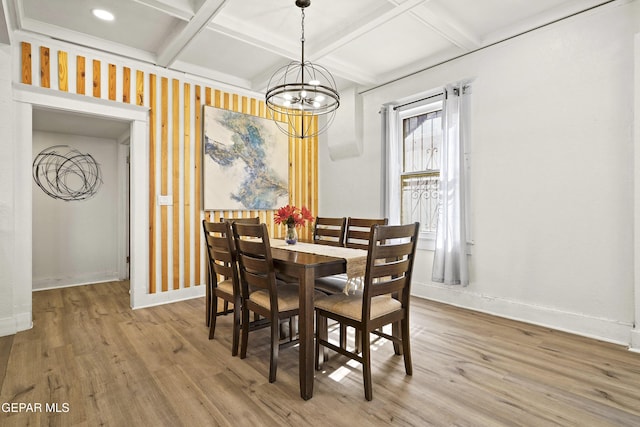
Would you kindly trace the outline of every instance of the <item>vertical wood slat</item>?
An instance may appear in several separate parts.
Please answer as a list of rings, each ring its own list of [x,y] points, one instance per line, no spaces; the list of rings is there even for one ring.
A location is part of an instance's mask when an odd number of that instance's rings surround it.
[[[183,89],[183,124],[184,128],[183,132],[184,148],[183,146],[184,160],[184,177],[183,198],[184,220],[183,230],[184,237],[183,241],[184,259],[184,287],[190,287],[191,283],[191,269],[190,271],[191,262],[190,221],[191,189],[191,168],[190,166],[191,140],[190,117],[191,119],[190,97],[191,85],[185,82]]]
[[[140,106],[144,106],[144,74],[142,71],[138,70],[136,72],[136,104]]]
[[[157,102],[156,75],[150,73],[149,78],[149,178],[149,230],[149,294],[156,294],[156,226],[157,228],[156,219],[156,158],[155,154],[156,150],[156,138]],[[141,72],[137,72],[139,78]]]
[[[123,67],[123,95],[122,102],[125,103],[129,104],[131,101],[130,92],[131,94],[131,69],[128,67]]]
[[[68,57],[67,52],[63,51],[58,51],[58,82],[59,90],[63,91],[68,92],[69,88],[68,87]]]
[[[44,47],[40,46],[40,86],[44,88],[50,88],[50,52],[49,48]]]
[[[21,52],[22,68],[21,83],[31,85],[32,83],[32,71],[31,48],[31,44],[26,42],[21,42]]]
[[[93,82],[93,96],[97,98],[101,98],[101,62],[98,60],[93,60],[93,77],[92,75]]]
[[[180,238],[180,213],[181,207],[179,203],[180,189],[179,183],[180,177],[180,165],[179,161],[180,151],[180,125],[179,121],[180,117],[179,110],[180,92],[179,81],[176,79],[172,79],[172,172],[173,221],[173,254],[172,258],[173,262],[173,289],[180,289]]]
[[[194,256],[195,266],[194,264],[196,283],[201,284],[202,273],[201,268],[201,236],[203,232],[201,222],[201,207],[202,193],[201,189],[202,177],[202,117],[201,94],[201,86],[195,85],[194,102],[195,100],[194,108],[195,122],[194,120],[195,133],[194,146],[195,156],[194,173],[195,171],[194,186],[194,193],[195,197],[194,204],[195,217],[194,230]]]
[[[310,148],[310,156],[313,160],[312,161],[312,172],[310,176],[312,180],[312,185],[313,185],[311,193],[313,196],[312,200],[313,204],[312,210],[314,217],[317,217],[319,209],[318,202],[318,138],[316,137],[311,139],[312,145]],[[318,122],[317,117],[314,122],[315,130],[317,132]]]
[[[116,68],[115,64],[108,64],[108,99],[111,100],[116,100]]]
[[[167,195],[168,187],[168,78],[162,76],[161,81],[161,156],[160,163],[161,195]],[[160,206],[161,222],[161,269],[162,275],[161,280],[163,293],[168,291],[168,207],[165,205]]]
[[[76,93],[83,95],[86,93],[86,72],[85,68],[86,64],[85,58],[82,56],[77,56],[76,61]]]

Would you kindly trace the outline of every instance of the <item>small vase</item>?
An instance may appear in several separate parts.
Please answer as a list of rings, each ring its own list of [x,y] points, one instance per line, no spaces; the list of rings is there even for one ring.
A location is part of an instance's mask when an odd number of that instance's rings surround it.
[[[297,243],[298,238],[295,226],[291,225],[287,225],[285,240],[287,244],[293,245]]]

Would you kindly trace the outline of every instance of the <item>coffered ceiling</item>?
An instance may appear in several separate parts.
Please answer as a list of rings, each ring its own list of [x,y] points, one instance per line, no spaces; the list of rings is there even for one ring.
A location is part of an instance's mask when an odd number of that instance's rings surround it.
[[[0,42],[10,39],[13,30],[43,35],[80,45],[99,49],[198,76],[204,77],[250,91],[262,92],[276,69],[292,60],[300,60],[301,13],[294,0],[3,0],[6,27],[0,31]],[[597,0],[313,0],[305,11],[305,50],[307,59],[324,66],[332,72],[340,88],[355,86],[365,89],[393,80],[463,54],[604,3],[609,1]],[[100,21],[91,14],[93,8],[107,9],[116,17],[112,22]]]

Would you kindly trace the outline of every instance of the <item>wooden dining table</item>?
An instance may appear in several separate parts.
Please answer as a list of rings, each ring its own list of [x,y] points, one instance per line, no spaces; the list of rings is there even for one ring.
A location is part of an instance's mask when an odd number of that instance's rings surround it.
[[[316,278],[329,276],[346,272],[346,260],[342,258],[295,251],[295,250],[272,247],[271,251],[275,269],[280,272],[289,276],[296,277],[299,281],[299,371],[300,395],[305,401],[313,397],[314,374],[315,366],[314,357],[315,353],[314,342],[314,286]]]

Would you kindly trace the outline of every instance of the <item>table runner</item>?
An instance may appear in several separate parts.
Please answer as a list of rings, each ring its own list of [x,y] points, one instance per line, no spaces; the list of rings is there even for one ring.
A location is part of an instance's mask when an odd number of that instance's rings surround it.
[[[346,260],[346,269],[347,281],[344,292],[348,293],[351,289],[355,290],[362,281],[365,273],[367,257],[367,250],[342,247],[318,244],[299,242],[293,245],[289,245],[283,239],[270,239],[271,247],[287,250],[341,258]]]

